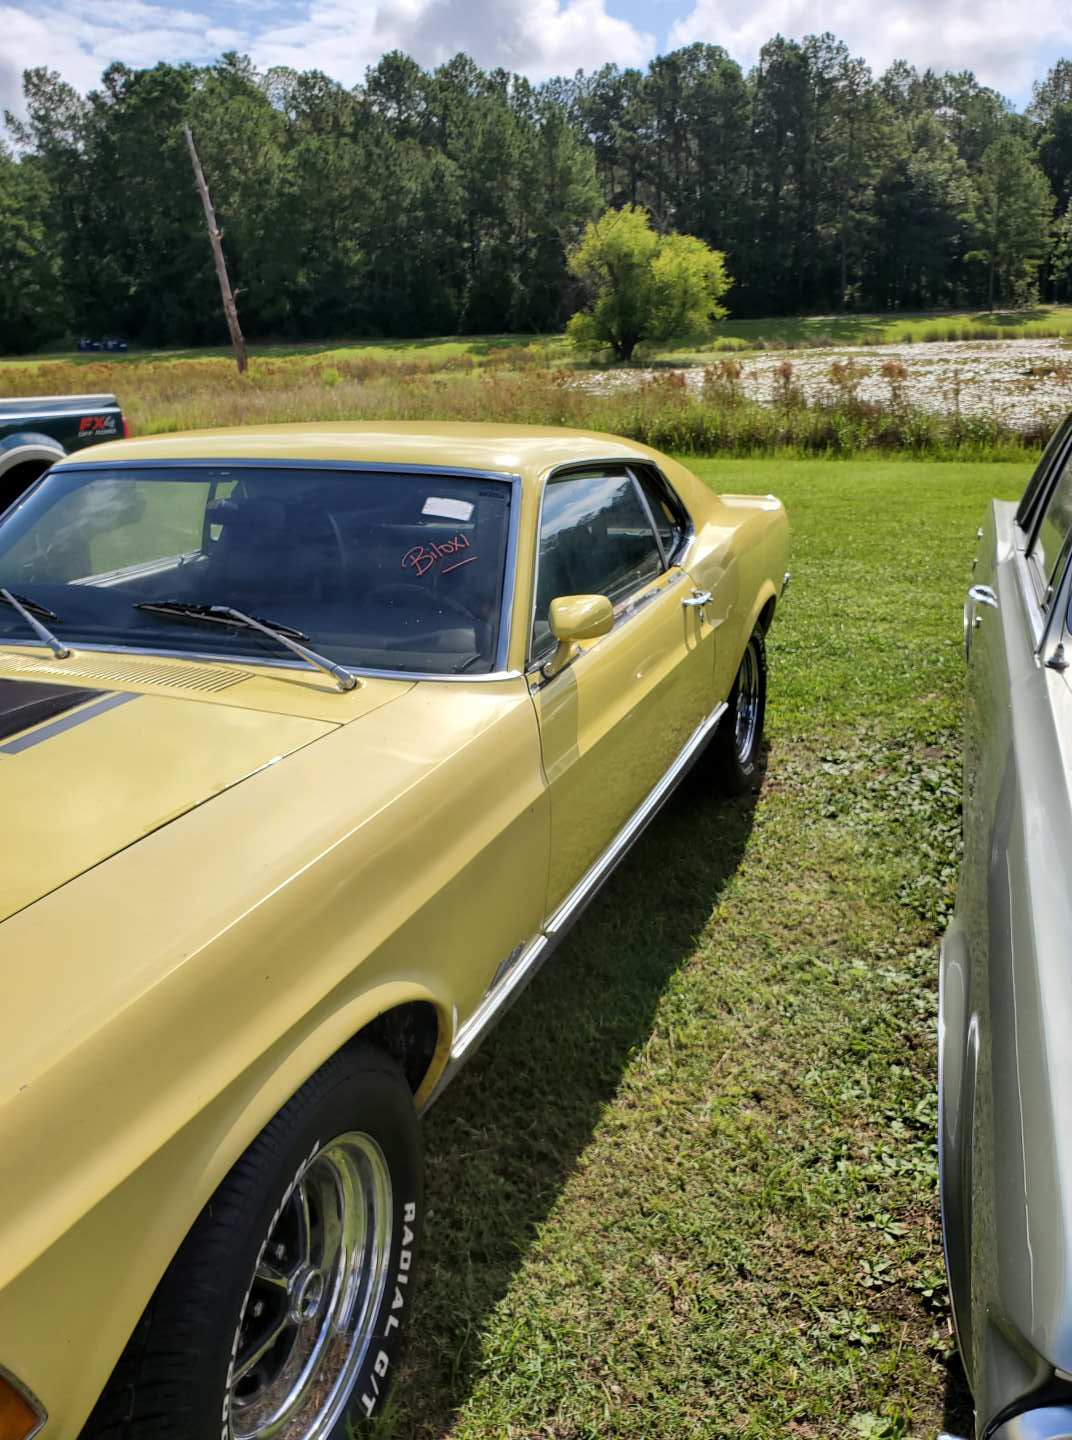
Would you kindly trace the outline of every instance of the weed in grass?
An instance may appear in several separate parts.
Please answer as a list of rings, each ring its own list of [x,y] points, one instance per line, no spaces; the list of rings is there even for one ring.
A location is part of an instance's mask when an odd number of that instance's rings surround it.
[[[622,434],[662,448],[695,454],[837,456],[906,452],[920,457],[1013,458],[1044,444],[1057,417],[1060,392],[1050,383],[1064,373],[1060,362],[1052,361],[1039,402],[1016,401],[1006,421],[976,399],[956,370],[941,409],[933,406],[941,381],[924,383],[919,403],[911,403],[896,359],[881,367],[891,394],[875,391],[870,367],[851,357],[822,366],[818,385],[816,367],[802,360],[746,363],[729,358],[691,374],[681,369],[621,370],[596,374],[565,367],[546,368],[535,348],[489,348],[478,363],[471,353],[454,350],[436,359],[419,354],[334,352],[331,365],[318,355],[254,357],[244,377],[224,357],[160,361],[0,366],[0,394],[116,390],[135,434],[246,424],[348,420],[404,421],[430,419],[563,425]]]
[[[880,374],[889,384],[889,402],[892,409],[898,412],[903,411],[906,399],[905,388],[908,378],[908,369],[900,360],[890,360],[883,363],[880,368]]]

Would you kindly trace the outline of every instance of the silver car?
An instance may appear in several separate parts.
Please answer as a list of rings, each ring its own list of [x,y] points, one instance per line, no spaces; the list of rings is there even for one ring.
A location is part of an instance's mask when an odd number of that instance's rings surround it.
[[[1072,873],[1072,628],[1072,416],[1055,434],[1019,505],[995,501],[979,536],[980,543],[964,611],[968,677],[964,772],[964,855],[955,916],[942,945],[939,1013],[939,1158],[944,1241],[957,1338],[975,1404],[977,1440],[1052,1440],[1072,1436]]]

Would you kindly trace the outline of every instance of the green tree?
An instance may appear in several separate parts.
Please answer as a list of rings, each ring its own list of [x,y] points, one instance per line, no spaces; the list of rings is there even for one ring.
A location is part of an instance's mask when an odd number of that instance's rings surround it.
[[[0,270],[5,282],[0,288],[0,349],[22,353],[61,336],[65,328],[57,258],[43,218],[48,208],[47,182],[37,161],[32,157],[18,162],[0,141]]]
[[[869,293],[882,308],[905,306],[920,309],[951,303],[955,299],[957,267],[961,264],[969,235],[975,197],[966,166],[939,120],[925,110],[896,125],[890,157],[877,183],[875,195],[876,244],[868,282]]]
[[[1055,293],[1054,298],[1059,299],[1063,296],[1067,297],[1072,286],[1072,206],[1070,206],[1054,225],[1054,243],[1049,267]]]
[[[712,322],[727,312],[719,302],[731,283],[722,253],[711,249],[697,237],[675,234],[659,236],[652,227],[647,211],[627,204],[589,223],[578,246],[569,255],[569,268],[588,290],[588,305],[572,317],[567,328],[570,339],[580,348],[610,348],[619,359],[629,362],[640,342],[678,338],[707,332]]]
[[[983,153],[977,187],[975,223],[977,247],[965,258],[983,262],[987,271],[987,304],[992,308],[998,298],[1008,303],[1023,303],[1033,296],[1039,270],[1050,250],[1054,198],[1047,179],[1035,163],[1027,142],[1011,132],[992,142]]]

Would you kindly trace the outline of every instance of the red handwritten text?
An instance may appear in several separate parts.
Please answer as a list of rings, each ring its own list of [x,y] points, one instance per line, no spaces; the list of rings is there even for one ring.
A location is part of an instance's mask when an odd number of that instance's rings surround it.
[[[444,557],[452,556],[470,547],[470,541],[468,537],[460,533],[446,542],[430,542],[427,546],[419,545],[412,548],[402,557],[401,568],[412,568],[418,576],[423,576]]]

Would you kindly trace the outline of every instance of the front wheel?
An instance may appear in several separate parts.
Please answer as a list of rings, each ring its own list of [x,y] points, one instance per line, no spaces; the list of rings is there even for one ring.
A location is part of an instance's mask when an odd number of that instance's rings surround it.
[[[375,1414],[393,1377],[402,1330],[408,1314],[422,1215],[422,1164],[419,1128],[409,1087],[394,1060],[372,1046],[356,1043],[326,1062],[268,1124],[221,1184],[174,1258],[82,1436],[87,1440],[342,1440],[358,1420]]]
[[[711,761],[721,787],[729,794],[742,794],[757,788],[761,777],[761,751],[765,713],[767,682],[767,667],[763,627],[757,626],[749,639],[728,699],[727,711],[720,721],[710,746]]]

